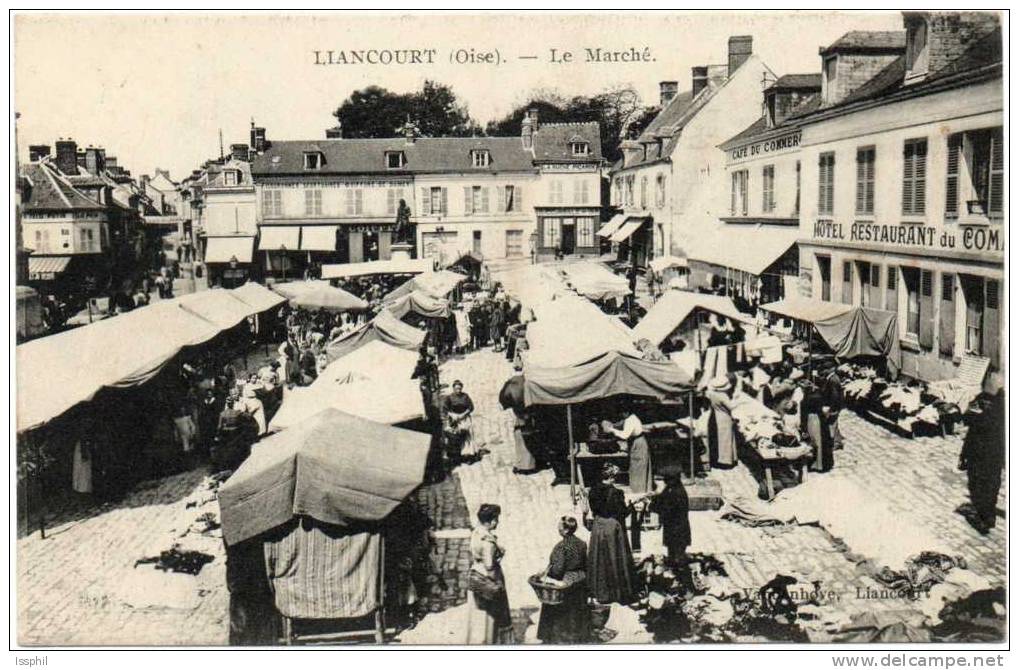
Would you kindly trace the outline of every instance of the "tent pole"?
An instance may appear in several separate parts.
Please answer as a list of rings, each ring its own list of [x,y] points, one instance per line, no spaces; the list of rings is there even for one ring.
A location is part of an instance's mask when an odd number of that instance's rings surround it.
[[[567,403],[567,422],[569,446],[570,482],[570,490],[571,500],[575,505],[576,499],[576,459],[573,428],[572,413],[572,405]]]
[[[383,532],[380,539],[379,587],[379,603],[375,613],[375,642],[378,644],[384,644],[385,622],[385,618],[384,614],[386,589],[385,580],[386,543],[385,538],[385,533]]]
[[[690,477],[692,481],[696,478],[696,459],[694,433],[694,400],[693,391],[688,392],[688,407],[689,429],[688,437],[690,453]]]
[[[813,324],[810,324],[808,331],[808,377],[812,372],[812,346],[814,326]]]

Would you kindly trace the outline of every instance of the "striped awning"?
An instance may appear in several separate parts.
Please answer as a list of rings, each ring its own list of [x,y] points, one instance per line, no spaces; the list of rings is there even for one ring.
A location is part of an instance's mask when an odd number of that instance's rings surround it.
[[[279,250],[284,247],[288,250],[294,251],[299,250],[300,227],[296,226],[262,226],[260,229],[259,250],[266,250],[270,251]]]
[[[622,242],[626,240],[644,224],[649,219],[646,217],[628,217],[626,223],[609,237],[611,242]]]
[[[333,225],[321,225],[319,226],[302,226],[300,249],[308,251],[336,251],[336,233],[339,226]]]
[[[206,239],[205,263],[229,263],[235,261],[239,263],[248,263],[252,261],[254,237],[211,237]]]
[[[29,256],[28,261],[28,268],[30,277],[34,279],[50,279],[66,270],[71,259],[71,256],[47,256],[41,257]]]
[[[596,234],[601,237],[609,237],[624,224],[628,217],[624,214],[618,214],[611,219],[611,220],[598,230]]]

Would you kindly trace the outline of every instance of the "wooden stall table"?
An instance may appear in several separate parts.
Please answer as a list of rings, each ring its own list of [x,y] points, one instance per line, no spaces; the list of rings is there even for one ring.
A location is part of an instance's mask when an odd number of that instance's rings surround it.
[[[779,447],[771,446],[759,447],[752,444],[747,444],[759,457],[764,471],[765,481],[769,501],[774,499],[776,494],[772,467],[777,465],[790,464],[796,466],[798,473],[798,484],[806,480],[808,465],[813,455],[813,450],[810,445],[802,444],[791,447]]]

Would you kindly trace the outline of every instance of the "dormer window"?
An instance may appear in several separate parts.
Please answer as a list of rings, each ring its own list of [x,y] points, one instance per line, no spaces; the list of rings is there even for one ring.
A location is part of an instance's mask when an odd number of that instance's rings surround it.
[[[324,156],[319,152],[304,152],[304,169],[309,170],[317,170],[321,168],[324,163]]]
[[[490,152],[487,150],[471,150],[472,167],[488,167],[491,161]]]
[[[237,170],[226,170],[224,173],[224,184],[227,186],[238,186],[240,179],[240,172]]]
[[[927,74],[929,65],[928,33],[927,22],[919,17],[915,17],[907,27],[906,60],[906,80]]]
[[[386,163],[387,169],[402,169],[406,164],[406,157],[403,151],[388,151],[386,154]]]
[[[589,144],[586,142],[581,142],[575,141],[571,143],[571,152],[574,157],[584,157],[589,155],[590,151]]]
[[[837,67],[837,56],[832,56],[825,59],[823,63],[823,98],[826,103],[830,103],[835,98]]]

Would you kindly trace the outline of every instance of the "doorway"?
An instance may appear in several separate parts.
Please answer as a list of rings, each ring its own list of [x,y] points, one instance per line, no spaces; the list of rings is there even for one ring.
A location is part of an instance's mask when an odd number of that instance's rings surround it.
[[[376,231],[365,231],[362,236],[363,246],[363,259],[366,261],[376,261],[380,259],[379,248],[379,233]]]
[[[570,255],[575,253],[576,249],[576,224],[572,222],[568,223],[564,222],[561,227],[561,236],[560,249],[564,255]]]
[[[473,237],[472,250],[474,254],[478,256],[482,256],[482,231],[476,230],[473,233]]]

